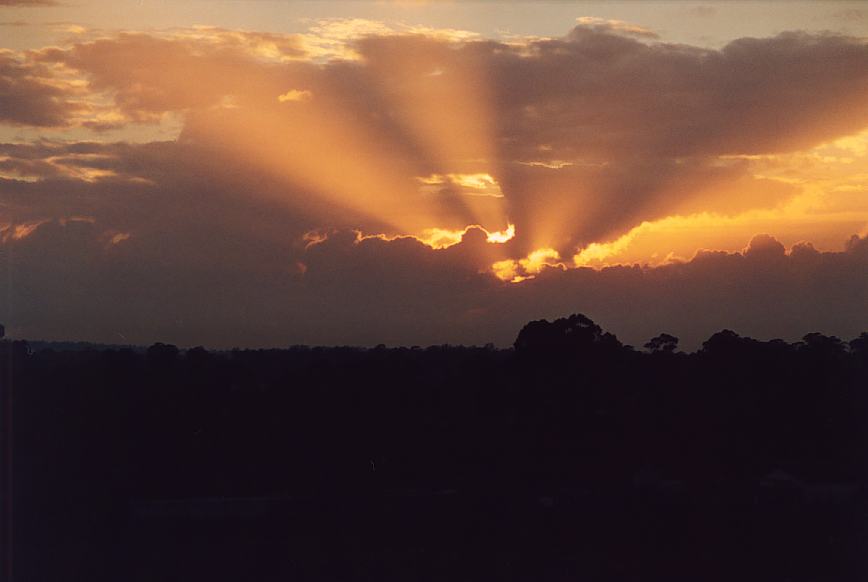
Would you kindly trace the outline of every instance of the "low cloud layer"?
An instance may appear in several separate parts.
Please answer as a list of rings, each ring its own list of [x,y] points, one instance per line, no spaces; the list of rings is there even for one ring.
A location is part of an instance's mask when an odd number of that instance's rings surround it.
[[[149,342],[157,338],[185,345],[204,344],[217,347],[286,345],[298,343],[371,345],[383,342],[395,345],[492,342],[508,346],[524,321],[582,311],[635,346],[662,330],[681,337],[686,347],[695,346],[713,332],[726,327],[754,337],[795,339],[812,330],[852,337],[868,328],[868,239],[853,237],[841,252],[820,252],[805,243],[788,250],[770,236],[757,236],[742,253],[702,252],[689,262],[657,267],[610,267],[599,270],[546,268],[534,279],[518,284],[506,283],[481,270],[489,244],[482,232],[470,230],[460,244],[436,251],[414,239],[362,239],[353,231],[332,232],[304,248],[248,237],[218,241],[230,230],[176,233],[160,243],[123,232],[103,230],[96,222],[75,220],[42,223],[20,237],[4,231],[4,270],[0,280],[7,291],[1,315],[10,333],[22,337],[120,342]],[[208,253],[191,253],[196,246],[209,248]]]

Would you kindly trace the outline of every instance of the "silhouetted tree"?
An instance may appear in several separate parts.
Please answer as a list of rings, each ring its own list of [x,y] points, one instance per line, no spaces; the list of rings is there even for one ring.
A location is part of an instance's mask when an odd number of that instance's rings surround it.
[[[515,350],[521,353],[570,355],[583,355],[590,351],[610,350],[614,351],[624,347],[613,334],[606,332],[589,318],[581,314],[575,314],[565,318],[561,318],[551,322],[544,320],[530,322],[521,329],[514,343]]]
[[[146,352],[149,362],[156,366],[166,366],[172,364],[177,361],[180,352],[178,348],[174,345],[157,342],[149,347]]]
[[[843,355],[847,349],[845,344],[840,338],[833,336],[828,336],[814,332],[803,336],[804,348],[811,351],[833,357]]]
[[[863,332],[862,334],[849,342],[849,348],[852,353],[862,358],[868,358],[868,332]]]
[[[650,340],[643,346],[653,353],[673,353],[677,348],[679,340],[678,338],[669,334],[661,333]]]

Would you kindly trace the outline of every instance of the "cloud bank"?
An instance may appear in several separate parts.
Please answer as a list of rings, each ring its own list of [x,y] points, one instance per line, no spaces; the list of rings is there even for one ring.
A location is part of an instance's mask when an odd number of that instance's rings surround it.
[[[806,242],[787,250],[771,236],[756,236],[742,253],[702,252],[690,261],[658,267],[544,268],[536,278],[514,285],[480,270],[488,243],[480,231],[470,230],[459,244],[437,251],[414,239],[361,238],[355,231],[335,232],[305,249],[275,249],[274,241],[239,239],[217,242],[212,231],[189,232],[163,242],[165,248],[125,232],[102,230],[95,221],[73,219],[39,224],[27,233],[4,232],[4,284],[8,290],[1,314],[11,335],[38,338],[147,343],[155,338],[187,345],[205,344],[216,347],[289,345],[298,343],[372,345],[383,342],[394,345],[465,343],[509,345],[524,321],[579,311],[587,314],[626,341],[638,346],[663,329],[681,338],[684,347],[694,347],[715,331],[726,327],[754,337],[796,339],[811,329],[853,338],[868,327],[868,238],[853,237],[840,252],[819,252]],[[207,245],[210,254],[191,256],[189,248]]]

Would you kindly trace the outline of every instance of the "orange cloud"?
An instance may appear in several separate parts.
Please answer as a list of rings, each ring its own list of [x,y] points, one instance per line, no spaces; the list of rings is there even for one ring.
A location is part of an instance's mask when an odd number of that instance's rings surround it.
[[[787,262],[815,256],[797,242],[810,239],[819,255],[868,226],[868,48],[862,40],[834,35],[783,34],[773,38],[737,40],[719,50],[661,43],[624,23],[586,20],[562,38],[495,41],[457,31],[436,31],[364,21],[327,21],[298,36],[203,28],[148,33],[84,34],[78,41],[28,52],[0,51],[0,123],[45,138],[0,145],[0,192],[7,243],[80,236],[86,225],[60,222],[67,215],[92,216],[103,238],[83,250],[150,263],[202,264],[219,271],[221,260],[242,272],[293,273],[276,297],[291,297],[307,284],[340,285],[319,260],[388,275],[419,294],[427,287],[400,280],[384,263],[394,260],[448,297],[484,297],[461,312],[484,308],[486,284],[530,295],[553,282],[622,279],[638,284],[716,260],[723,264],[757,260],[756,253],[738,252],[756,232],[769,233],[790,250]],[[134,144],[108,137],[136,125],[165,123],[171,117],[179,128],[164,140]],[[362,278],[369,301],[376,301],[376,278]],[[65,130],[68,142],[44,131]],[[60,243],[49,252],[66,257]]]
[[[278,101],[282,103],[291,102],[302,102],[310,100],[313,96],[312,92],[308,90],[302,90],[292,89],[278,96]]]
[[[129,123],[157,123],[172,114],[182,115],[182,139],[211,144],[215,154],[247,162],[250,172],[315,192],[324,204],[287,198],[293,208],[335,206],[366,230],[409,235],[430,227],[456,231],[471,223],[501,230],[512,217],[521,236],[516,258],[540,248],[554,248],[564,257],[591,243],[609,242],[645,221],[710,212],[729,216],[753,209],[774,207],[806,189],[804,171],[758,171],[782,156],[795,156],[823,143],[840,144],[811,163],[857,163],[859,140],[849,144],[847,134],[868,124],[865,44],[843,36],[788,34],[769,39],[739,39],[719,51],[646,42],[626,23],[580,19],[579,26],[563,39],[526,39],[520,43],[487,41],[470,34],[389,26],[370,21],[323,21],[301,35],[280,35],[205,27],[148,34],[124,33],[8,57],[22,92],[5,108],[17,123],[79,125],[105,131]],[[319,59],[305,48],[313,36],[354,51],[354,57]],[[858,184],[836,184],[840,202]],[[774,72],[751,80],[756,62]],[[412,182],[421,178],[423,191],[443,194],[426,200]],[[109,177],[93,168],[80,171],[91,180]],[[38,112],[30,93],[47,96]],[[802,99],[798,86],[812,85],[811,95]],[[32,88],[24,80],[39,78]]]

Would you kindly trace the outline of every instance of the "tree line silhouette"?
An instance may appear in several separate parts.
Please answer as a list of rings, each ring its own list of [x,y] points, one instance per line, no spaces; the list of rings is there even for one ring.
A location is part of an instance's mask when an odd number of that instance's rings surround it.
[[[679,352],[676,337],[661,333],[637,351],[581,314],[562,319],[527,323],[511,348],[444,346],[404,348],[291,347],[287,349],[214,351],[156,343],[143,352],[130,349],[33,350],[23,341],[4,341],[0,361],[7,414],[7,480],[13,500],[12,557],[22,580],[181,579],[442,579],[733,580],[857,580],[868,574],[863,556],[868,546],[868,333],[849,342],[812,332],[796,343],[753,340],[727,330],[714,334],[694,353]]]

